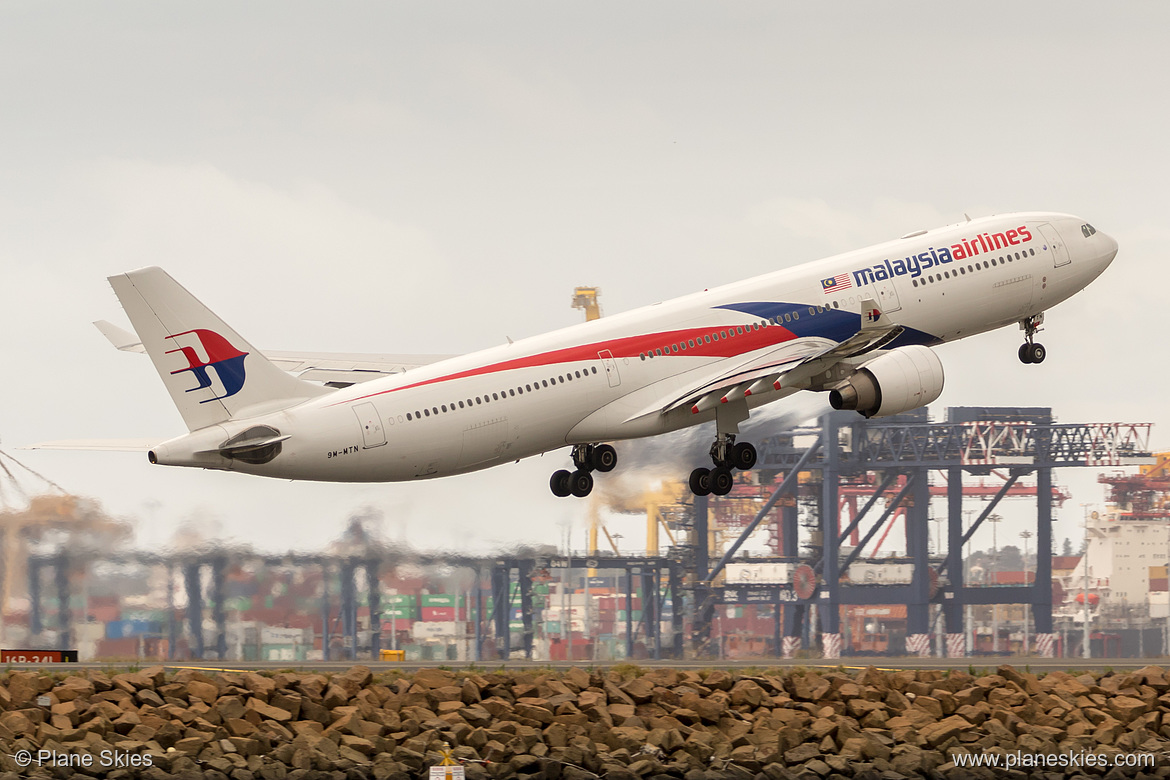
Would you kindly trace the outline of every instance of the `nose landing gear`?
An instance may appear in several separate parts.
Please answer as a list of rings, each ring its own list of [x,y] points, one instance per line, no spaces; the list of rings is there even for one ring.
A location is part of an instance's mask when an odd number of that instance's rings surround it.
[[[593,471],[605,473],[613,470],[617,463],[617,452],[610,444],[580,444],[573,447],[572,457],[576,470],[571,472],[563,469],[555,472],[550,479],[550,490],[556,497],[566,497],[570,495],[583,498],[590,494],[594,485]]]
[[[1046,350],[1043,345],[1034,342],[1035,334],[1040,331],[1045,316],[1041,313],[1020,321],[1020,327],[1025,331],[1025,343],[1018,349],[1018,356],[1021,362],[1027,364],[1038,364],[1044,361],[1046,354]]]
[[[715,469],[697,468],[690,474],[689,483],[691,491],[696,495],[728,495],[734,484],[732,469],[749,470],[754,466],[757,460],[757,452],[752,444],[745,442],[735,443],[735,434],[720,433],[712,446],[710,453]]]

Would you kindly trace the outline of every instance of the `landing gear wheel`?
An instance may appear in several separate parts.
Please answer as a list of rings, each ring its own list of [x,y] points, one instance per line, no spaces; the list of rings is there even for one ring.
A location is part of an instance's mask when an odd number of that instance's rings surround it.
[[[563,469],[554,472],[550,480],[550,489],[555,496],[563,498],[568,496],[572,493],[570,484],[572,473]]]
[[[1029,347],[1028,348],[1029,363],[1038,364],[1043,362],[1046,356],[1046,350],[1041,344],[1033,343],[1025,346]]]
[[[710,471],[710,483],[711,493],[718,496],[723,496],[728,494],[731,490],[734,484],[734,479],[730,469],[724,467],[720,467]]]
[[[588,496],[591,492],[594,485],[594,481],[592,476],[588,471],[578,470],[571,474],[569,480],[569,484],[572,495],[581,498]]]
[[[689,486],[693,494],[700,496],[705,496],[711,494],[711,470],[701,467],[693,470],[689,479]]]
[[[1030,357],[1030,345],[1026,343],[1021,345],[1018,351],[1018,357],[1021,362],[1025,364],[1030,364],[1032,361]]]
[[[605,444],[601,444],[595,446],[590,457],[591,465],[596,471],[604,473],[612,471],[615,467],[617,463],[617,454],[615,449],[611,445]]]
[[[747,442],[741,442],[734,445],[730,454],[731,466],[743,470],[749,470],[757,463],[757,452],[753,445]]]

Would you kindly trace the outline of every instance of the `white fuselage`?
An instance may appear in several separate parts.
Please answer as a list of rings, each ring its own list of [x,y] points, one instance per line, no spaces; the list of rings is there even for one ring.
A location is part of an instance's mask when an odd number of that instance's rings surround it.
[[[688,403],[673,409],[669,404],[713,378],[766,355],[771,359],[810,354],[852,336],[860,330],[862,301],[870,298],[905,331],[885,350],[911,344],[935,345],[1012,324],[1054,306],[1085,287],[1111,263],[1118,245],[1105,234],[1088,230],[1084,220],[1065,214],[1031,212],[984,218],[926,232],[418,368],[405,373],[347,387],[278,412],[237,419],[166,442],[154,449],[158,462],[226,469],[280,478],[334,481],[402,481],[474,471],[574,444],[646,437],[713,420],[715,410],[696,412]],[[253,425],[268,425],[287,435],[276,458],[259,466],[209,453],[221,442]],[[751,395],[749,409],[799,391],[788,387]]]

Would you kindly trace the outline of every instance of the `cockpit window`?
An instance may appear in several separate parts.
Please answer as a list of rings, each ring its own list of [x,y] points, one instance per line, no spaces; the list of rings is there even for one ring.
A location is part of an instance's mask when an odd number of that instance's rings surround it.
[[[1082,225],[1082,232],[1085,237],[1090,237],[1096,233],[1095,228],[1090,224],[1087,223]]]

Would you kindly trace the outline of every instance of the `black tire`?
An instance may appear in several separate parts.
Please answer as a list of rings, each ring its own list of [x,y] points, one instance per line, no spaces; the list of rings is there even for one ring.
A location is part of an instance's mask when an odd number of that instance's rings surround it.
[[[579,498],[584,498],[590,494],[594,485],[594,481],[590,472],[582,470],[571,473],[569,482],[571,494]]]
[[[555,496],[563,498],[569,496],[571,492],[570,486],[571,472],[562,469],[554,472],[550,480],[550,489]]]
[[[1037,364],[1042,363],[1046,357],[1046,349],[1040,344],[1034,343],[1030,345],[1029,353],[1030,363]]]
[[[692,471],[689,480],[689,485],[693,494],[700,496],[705,496],[711,494],[710,478],[711,470],[699,467]]]
[[[757,461],[757,452],[753,445],[747,442],[736,443],[731,452],[731,458],[733,466],[741,470],[749,470],[753,468]]]
[[[594,447],[591,457],[591,464],[594,469],[599,472],[606,473],[611,471],[617,466],[617,454],[615,449],[611,445],[605,444],[601,444]]]
[[[710,474],[710,479],[711,493],[718,496],[723,496],[729,494],[734,484],[734,479],[731,470],[727,468],[721,467],[713,470]]]
[[[1030,345],[1026,343],[1021,345],[1018,351],[1018,357],[1021,362],[1025,364],[1029,364],[1033,362],[1030,355]]]

